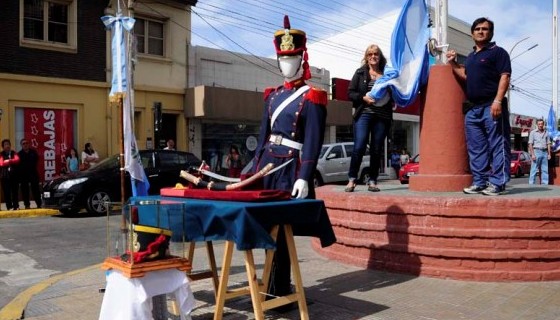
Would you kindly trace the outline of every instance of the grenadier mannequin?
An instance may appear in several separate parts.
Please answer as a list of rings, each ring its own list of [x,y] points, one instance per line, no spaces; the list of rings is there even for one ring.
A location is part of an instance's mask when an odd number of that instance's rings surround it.
[[[298,199],[309,198],[316,198],[313,186],[313,177],[316,167],[319,154],[322,147],[325,128],[327,96],[325,91],[308,86],[304,81],[311,77],[307,60],[306,35],[302,30],[291,29],[289,19],[285,15],[284,20],[284,28],[275,32],[274,42],[277,54],[278,66],[284,78],[284,83],[281,87],[265,89],[265,104],[256,154],[253,168],[253,172],[257,172],[268,163],[273,163],[276,167],[290,161],[286,166],[263,179],[264,188],[291,191],[293,197]],[[291,293],[290,263],[282,229],[280,227],[269,289],[269,293],[278,297]]]

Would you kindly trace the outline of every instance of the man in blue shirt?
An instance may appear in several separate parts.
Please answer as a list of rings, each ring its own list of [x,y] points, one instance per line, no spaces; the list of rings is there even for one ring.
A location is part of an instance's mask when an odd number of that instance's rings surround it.
[[[471,32],[475,45],[472,52],[468,56],[464,65],[459,65],[456,61],[456,50],[449,50],[446,56],[456,76],[466,82],[466,95],[468,100],[464,103],[463,110],[465,114],[465,132],[471,172],[473,176],[473,185],[463,189],[464,193],[471,194],[481,193],[485,195],[494,196],[504,194],[506,184],[510,179],[510,157],[511,159],[509,113],[507,101],[504,97],[509,87],[511,72],[511,62],[508,52],[491,41],[494,33],[494,23],[487,18],[477,18],[471,26]]]

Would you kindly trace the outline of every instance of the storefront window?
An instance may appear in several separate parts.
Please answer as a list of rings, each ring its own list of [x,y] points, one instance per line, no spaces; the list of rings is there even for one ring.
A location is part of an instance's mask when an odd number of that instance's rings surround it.
[[[227,156],[232,144],[238,148],[243,165],[247,164],[254,157],[260,125],[242,123],[234,124],[202,123],[202,159],[209,165],[211,170],[222,175],[227,175],[228,167],[226,161]]]

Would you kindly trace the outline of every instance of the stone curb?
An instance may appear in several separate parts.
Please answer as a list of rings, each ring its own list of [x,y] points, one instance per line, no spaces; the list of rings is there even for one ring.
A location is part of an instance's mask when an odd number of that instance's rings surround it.
[[[50,216],[60,214],[58,210],[38,208],[39,209],[28,209],[9,211],[0,211],[0,219],[5,218],[18,218],[31,217],[46,216]]]

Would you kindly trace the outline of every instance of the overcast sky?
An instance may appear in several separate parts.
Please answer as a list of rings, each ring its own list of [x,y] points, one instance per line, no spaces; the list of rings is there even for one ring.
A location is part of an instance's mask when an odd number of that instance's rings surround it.
[[[345,30],[352,29],[381,17],[392,10],[399,10],[405,0],[302,0],[298,1],[290,0],[279,1],[265,0],[199,0],[196,6],[192,8],[192,27],[193,45],[198,45],[258,56],[275,56],[272,41],[273,32],[281,28],[284,14],[289,15],[292,27],[306,31],[310,43],[332,36]],[[517,44],[511,53],[513,71],[512,83],[515,87],[511,94],[513,113],[522,114],[538,117],[546,117],[552,100],[552,12],[553,0],[448,0],[449,15],[469,23],[482,15],[496,22],[494,40],[509,52]],[[333,61],[337,55],[344,54],[344,50],[333,44]],[[356,44],[360,47],[368,44],[367,34],[363,34],[363,44]],[[435,6],[436,0],[427,0],[428,5]],[[313,66],[312,56],[309,60]]]

